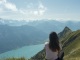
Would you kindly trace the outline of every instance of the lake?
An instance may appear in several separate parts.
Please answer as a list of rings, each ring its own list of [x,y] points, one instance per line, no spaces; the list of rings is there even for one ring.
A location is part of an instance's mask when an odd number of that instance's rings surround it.
[[[10,58],[8,57],[12,58],[15,57],[16,58],[25,57],[26,58],[30,58],[36,54],[44,48],[44,44],[40,44],[38,45],[26,46],[23,47],[18,49],[13,50],[0,54],[0,58],[2,59],[3,58]]]

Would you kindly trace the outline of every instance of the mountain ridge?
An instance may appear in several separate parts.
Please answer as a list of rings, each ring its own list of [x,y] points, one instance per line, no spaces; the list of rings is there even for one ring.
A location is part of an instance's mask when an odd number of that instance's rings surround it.
[[[10,20],[10,19],[0,19],[0,24],[5,25],[6,24],[6,25],[10,25],[10,26],[22,26],[22,25],[29,25],[39,29],[49,34],[51,31],[56,31],[57,33],[61,32],[63,30],[63,28],[65,28],[66,25],[68,27],[71,28],[72,30],[77,30],[77,29],[80,29],[79,26],[80,26],[80,21],[79,22],[74,22],[74,21],[65,21],[66,22],[56,21],[56,20],[48,20],[48,19],[46,19],[44,20],[43,18],[42,20],[36,20],[36,21],[27,21],[27,20]],[[73,27],[73,26],[75,26]],[[74,28],[74,27],[76,27]],[[60,27],[59,27],[60,26]]]

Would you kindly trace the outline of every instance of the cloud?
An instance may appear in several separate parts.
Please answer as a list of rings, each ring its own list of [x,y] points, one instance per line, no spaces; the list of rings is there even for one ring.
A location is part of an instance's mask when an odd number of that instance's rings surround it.
[[[27,16],[27,14],[31,15],[29,14],[33,15],[37,16],[35,15],[40,16],[44,15],[45,11],[46,12],[47,9],[41,2],[37,5],[39,6],[35,6],[33,3],[29,3],[27,6],[27,10],[26,8],[20,9],[22,8],[18,9],[15,4],[12,3],[7,1],[8,0],[0,0],[0,4],[2,5],[3,9],[9,10],[15,12],[21,13],[22,14],[26,14]],[[0,9],[1,12],[3,10],[1,9]]]
[[[25,8],[24,7],[19,8],[16,6],[17,5],[11,2],[9,2],[8,0],[0,0],[0,14],[5,13],[1,16],[5,18],[19,18],[20,19],[21,18],[22,19],[24,17],[24,18],[28,18],[28,19],[36,19],[36,18],[39,18],[42,17],[46,13],[47,7],[46,7],[42,4],[42,2],[35,4],[31,2],[27,4],[27,6]],[[8,12],[10,13],[7,15]],[[9,16],[7,17],[7,16]],[[16,17],[15,17],[16,16]]]
[[[18,11],[18,8],[17,10],[16,5],[8,2],[3,5],[6,7],[6,8],[11,10],[12,11]]]
[[[45,11],[46,13],[47,8],[41,3],[39,3],[38,7],[32,11],[30,12],[34,15],[40,16],[44,15]]]
[[[6,1],[6,0],[0,0],[0,4],[7,2]]]
[[[33,11],[34,16],[35,15],[39,15],[39,11]]]
[[[18,9],[15,4],[12,3],[7,1],[8,0],[0,0],[0,4],[4,7],[2,8],[6,8],[8,10],[14,11],[18,11]]]
[[[40,3],[38,9],[40,15],[42,15],[46,12],[47,8],[45,6],[44,7],[42,3]]]

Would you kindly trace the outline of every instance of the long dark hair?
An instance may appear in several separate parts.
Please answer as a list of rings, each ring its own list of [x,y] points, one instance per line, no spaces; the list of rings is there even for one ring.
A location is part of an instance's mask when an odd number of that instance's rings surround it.
[[[59,39],[57,34],[55,33],[57,32],[52,32],[49,36],[49,48],[53,51],[59,51],[60,50],[59,43]]]

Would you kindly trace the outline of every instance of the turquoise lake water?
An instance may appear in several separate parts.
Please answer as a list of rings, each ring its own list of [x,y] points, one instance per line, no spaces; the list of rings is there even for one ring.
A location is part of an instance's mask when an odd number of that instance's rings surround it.
[[[16,58],[25,57],[26,58],[30,58],[36,54],[44,48],[44,44],[39,44],[41,45],[35,45],[29,46],[25,46],[21,48],[14,50],[10,51],[0,54],[0,58],[10,58],[8,57],[12,58],[15,57]]]

